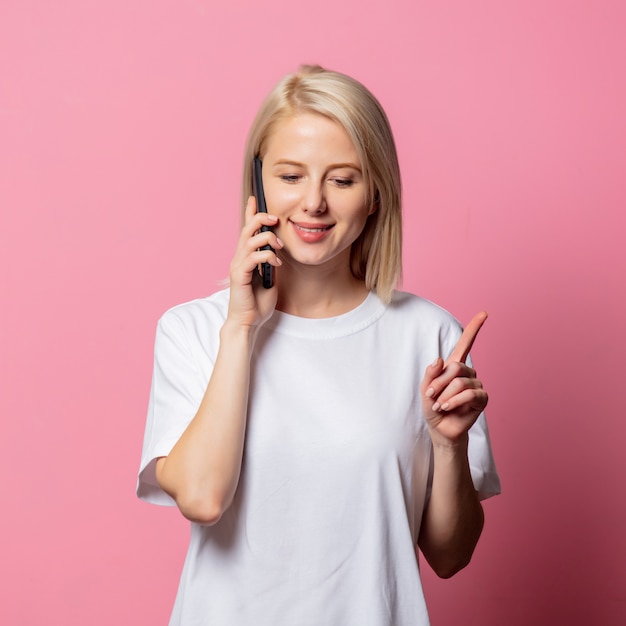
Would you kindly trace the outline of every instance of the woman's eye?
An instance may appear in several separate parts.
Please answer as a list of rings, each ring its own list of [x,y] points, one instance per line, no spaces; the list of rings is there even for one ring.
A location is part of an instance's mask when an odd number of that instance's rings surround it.
[[[288,183],[294,183],[298,181],[299,177],[298,175],[282,175],[281,174],[280,179]]]
[[[333,181],[338,187],[351,187],[354,181],[351,179],[347,178],[334,178]]]

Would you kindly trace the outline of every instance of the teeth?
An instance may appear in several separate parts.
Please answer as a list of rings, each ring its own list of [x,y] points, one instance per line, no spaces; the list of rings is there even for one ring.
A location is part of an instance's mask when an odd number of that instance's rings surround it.
[[[300,230],[307,232],[324,232],[329,227],[315,228],[307,228],[295,225]]]

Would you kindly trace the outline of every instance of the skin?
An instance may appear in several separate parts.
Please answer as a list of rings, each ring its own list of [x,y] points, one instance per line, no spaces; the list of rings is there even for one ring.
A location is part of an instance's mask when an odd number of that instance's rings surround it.
[[[475,316],[467,326],[448,359],[444,362],[440,357],[427,368],[420,387],[424,413],[433,444],[434,470],[431,497],[423,516],[418,544],[427,561],[440,577],[448,578],[467,565],[470,560],[483,528],[484,518],[483,510],[472,482],[467,453],[469,437],[468,432],[486,405],[489,398],[474,370],[466,365],[465,361],[480,329],[488,316],[484,311]]]
[[[268,213],[257,213],[254,198],[248,200],[244,223],[230,268],[230,299],[227,318],[220,332],[220,345],[215,366],[199,410],[169,455],[157,460],[157,480],[189,520],[204,524],[215,524],[232,502],[240,475],[246,427],[250,366],[257,331],[276,309],[302,317],[319,318],[335,316],[355,308],[368,296],[364,283],[353,276],[349,266],[350,249],[375,209],[366,205],[366,191],[356,150],[343,128],[323,116],[305,113],[281,121],[267,139],[263,156],[263,177]],[[431,497],[423,517],[418,545],[438,575],[448,577],[468,563],[483,526],[483,512],[471,480],[467,456],[468,431],[488,401],[475,372],[464,361],[486,315],[481,314],[470,323],[447,362],[440,359],[428,367],[420,386],[425,417],[433,444],[434,473]],[[263,289],[257,268],[266,261],[276,268],[274,288]],[[261,225],[270,226],[274,232],[261,232]],[[267,243],[275,250],[260,250]]]

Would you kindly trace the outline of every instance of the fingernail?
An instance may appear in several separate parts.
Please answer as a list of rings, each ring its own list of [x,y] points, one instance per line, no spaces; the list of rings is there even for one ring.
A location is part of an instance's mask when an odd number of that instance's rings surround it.
[[[277,238],[277,242],[281,248],[282,247],[284,246],[284,245],[281,239],[277,237],[276,240]]]
[[[437,357],[435,361],[433,362],[431,367],[435,368],[436,367],[439,365],[440,357]]]
[[[437,402],[435,402],[432,407],[433,412],[434,411],[438,411],[440,408],[440,404]]]
[[[445,411],[446,410],[449,408],[449,403],[444,403],[441,407],[441,409]]]
[[[433,388],[431,387],[426,391],[425,395],[428,399],[429,398],[433,396],[435,392]]]
[[[273,221],[276,221],[278,218],[279,217],[269,214],[268,213],[268,218]]]

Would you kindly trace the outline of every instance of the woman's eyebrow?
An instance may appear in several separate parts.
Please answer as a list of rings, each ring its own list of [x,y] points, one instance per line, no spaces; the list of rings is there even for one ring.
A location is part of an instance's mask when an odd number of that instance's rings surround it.
[[[337,169],[348,168],[356,170],[360,172],[361,170],[360,166],[354,163],[348,162],[344,163],[339,163],[333,164],[329,166],[329,169]]]
[[[348,168],[356,170],[360,172],[361,168],[356,164],[349,162],[344,163],[340,163],[330,164],[327,168],[328,170],[337,169]],[[274,166],[281,165],[286,165],[298,167],[307,167],[303,163],[289,159],[280,159],[273,164]]]
[[[287,165],[299,167],[304,167],[304,164],[303,164],[299,162],[288,159],[281,159],[273,163],[273,165]]]

